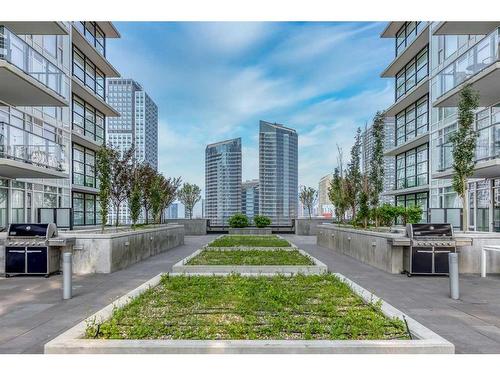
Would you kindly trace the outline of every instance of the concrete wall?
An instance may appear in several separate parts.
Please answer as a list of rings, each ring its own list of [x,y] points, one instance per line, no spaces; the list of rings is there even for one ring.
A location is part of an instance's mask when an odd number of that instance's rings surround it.
[[[384,233],[380,233],[349,228],[345,228],[330,224],[322,224],[317,227],[318,232],[317,237],[317,245],[331,249],[336,252],[350,256],[374,267],[390,273],[401,273],[403,270],[403,246],[392,246],[392,239],[402,237],[402,234]]]
[[[184,225],[185,231],[185,235],[203,235],[207,234],[207,223],[208,219],[166,219],[164,223],[171,224],[175,224]]]
[[[134,231],[130,230],[113,233],[105,233],[103,234],[98,231],[72,231],[60,233],[61,236],[76,237],[76,241],[73,253],[73,273],[78,274],[101,273],[110,273],[127,267],[142,260],[183,244],[184,242],[184,227],[180,225],[163,225],[152,228],[140,229]]]
[[[264,228],[248,227],[246,228],[228,228],[228,234],[245,235],[271,235],[272,233],[272,229],[270,228]]]
[[[305,218],[299,218],[295,220],[295,235],[301,235],[312,236],[318,234],[318,226],[325,223],[329,223],[332,219],[324,218],[311,218],[313,219]]]
[[[406,238],[405,233],[381,233],[365,230],[339,227],[333,224],[324,224],[318,226],[317,244],[335,251],[352,257],[362,262],[391,273],[400,273],[403,269],[403,252],[408,247],[392,245],[394,240]],[[480,274],[481,250],[484,245],[500,245],[500,233],[465,232],[454,234],[458,242],[465,243],[472,239],[472,244],[458,247],[459,255],[459,272],[465,274]],[[487,273],[500,273],[500,252],[487,252]]]

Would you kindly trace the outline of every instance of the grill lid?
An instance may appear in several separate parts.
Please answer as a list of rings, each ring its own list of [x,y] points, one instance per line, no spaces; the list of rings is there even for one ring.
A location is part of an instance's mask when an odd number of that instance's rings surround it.
[[[54,223],[47,224],[27,223],[22,224],[9,224],[8,235],[10,237],[38,237],[51,238],[57,235],[57,228]]]
[[[453,228],[451,224],[447,223],[427,223],[425,224],[408,224],[407,228],[408,234],[410,238],[425,238],[448,237],[453,237]]]

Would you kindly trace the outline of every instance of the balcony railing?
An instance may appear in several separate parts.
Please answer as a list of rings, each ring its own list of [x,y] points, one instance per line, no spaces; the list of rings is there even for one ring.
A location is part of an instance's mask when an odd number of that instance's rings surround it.
[[[64,154],[62,145],[6,123],[0,121],[0,158],[5,158],[28,163],[36,166],[48,168],[58,171],[63,171],[63,158]]]
[[[500,123],[498,123],[483,129],[479,130],[479,135],[476,143],[475,158],[475,162],[480,162],[497,158],[500,158]],[[437,149],[438,151],[438,165],[436,169],[437,172],[443,172],[451,168],[452,168],[453,162],[452,149],[453,147],[451,143],[445,143],[447,144],[438,145]]]
[[[433,95],[433,101],[450,91],[473,76],[477,74],[494,63],[500,61],[499,50],[499,35],[500,29],[496,29],[495,31],[488,35],[461,55],[449,65],[443,69],[432,79]]]
[[[69,86],[66,75],[58,68],[16,35],[3,26],[0,26],[0,58],[15,66],[64,98],[68,100],[69,92]]]

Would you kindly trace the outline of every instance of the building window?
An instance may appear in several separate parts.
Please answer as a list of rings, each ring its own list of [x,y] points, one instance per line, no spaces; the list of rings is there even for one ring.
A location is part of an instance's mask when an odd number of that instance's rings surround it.
[[[407,93],[421,81],[428,76],[428,47],[426,47],[418,53],[416,57],[411,60],[401,71],[397,73],[396,78],[396,100]]]
[[[428,108],[428,98],[427,95],[411,105],[396,115],[396,145],[403,144],[418,136],[427,132],[429,119]]]
[[[72,112],[73,130],[90,138],[100,144],[104,144],[104,128],[105,118],[103,114],[95,109],[95,108],[74,95],[73,98],[73,114]]]
[[[424,223],[428,221],[428,192],[422,192],[420,193],[403,195],[399,195],[395,197],[396,205],[399,206],[409,207],[414,206],[418,206],[422,208],[422,218],[421,222]],[[401,220],[398,218],[398,224],[401,224]]]
[[[403,189],[426,185],[428,184],[428,143],[415,149],[410,150],[396,156],[396,189]]]
[[[427,22],[419,22],[412,21],[410,22],[405,22],[403,26],[399,30],[396,34],[396,57],[409,45],[415,40],[417,35],[422,31],[427,24]]]
[[[76,144],[73,144],[73,184],[83,186],[94,188],[97,188],[96,178],[95,163],[95,152],[91,150]]]
[[[74,22],[75,27],[79,30],[82,35],[84,35],[88,42],[93,46],[94,46],[99,53],[104,56],[106,55],[105,36],[104,32],[99,28],[95,22],[83,21]]]
[[[83,193],[73,192],[72,198],[73,202],[73,220],[75,226],[92,225],[96,225],[101,223],[101,221],[98,213],[99,201],[98,197],[96,195]]]
[[[95,93],[104,100],[105,97],[105,86],[104,88],[105,77],[104,73],[99,70],[85,55],[74,46],[73,47],[73,75],[80,80],[83,84],[91,89]]]

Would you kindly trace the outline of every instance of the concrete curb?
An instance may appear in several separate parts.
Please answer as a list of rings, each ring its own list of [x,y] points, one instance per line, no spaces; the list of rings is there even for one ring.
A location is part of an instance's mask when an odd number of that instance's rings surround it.
[[[382,312],[389,317],[405,318],[414,340],[103,340],[83,339],[87,324],[98,321],[104,321],[110,318],[115,308],[123,307],[132,299],[160,283],[162,274],[160,274],[120,298],[46,344],[43,351],[47,354],[151,354],[155,353],[168,354],[274,354],[282,353],[293,354],[366,354],[370,353],[391,354],[454,354],[454,345],[389,304],[383,301],[341,274],[334,274],[344,282],[351,286],[352,290],[367,302],[381,301]],[[180,274],[170,274],[170,276],[180,276]],[[256,276],[261,274],[250,274]]]

